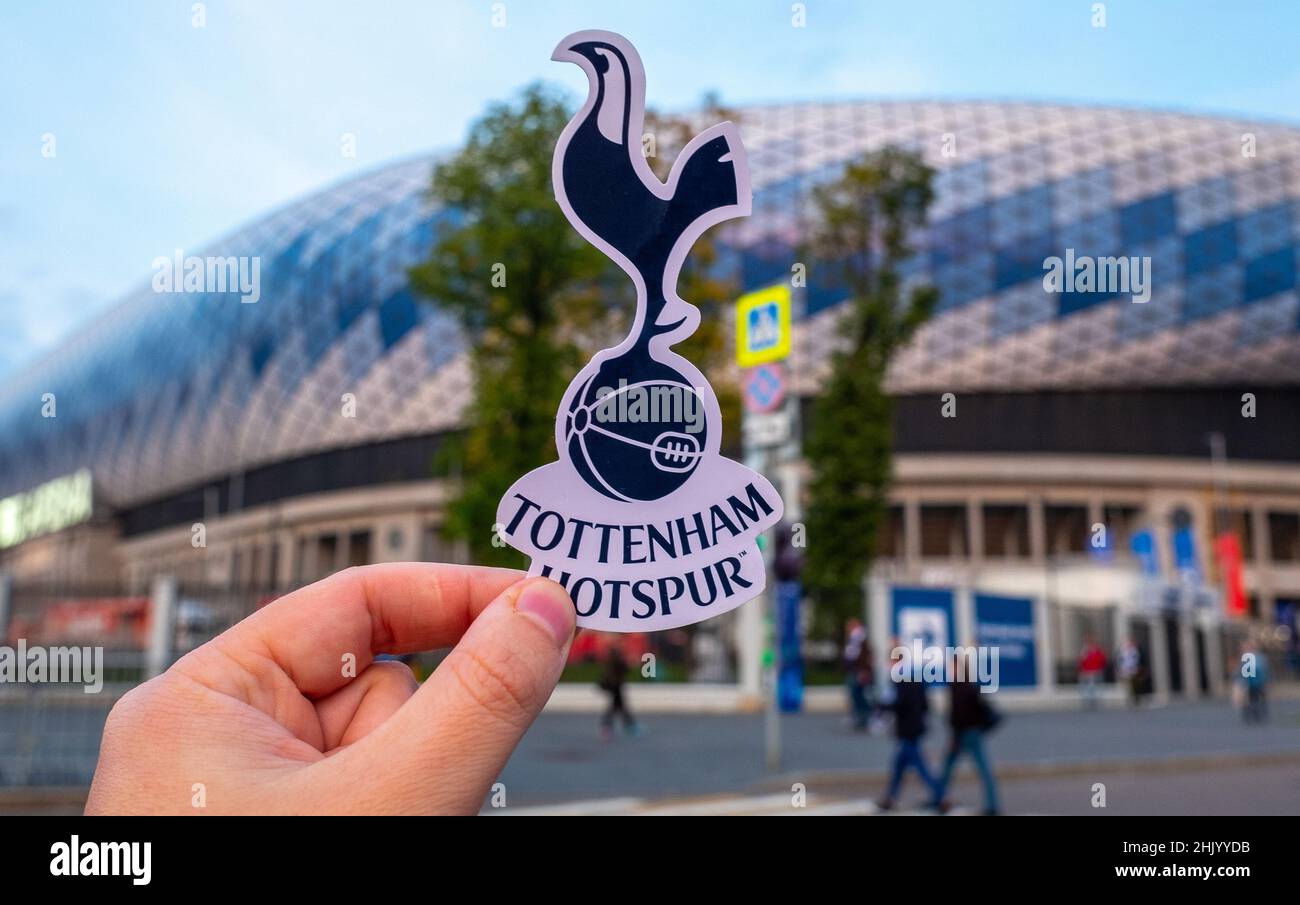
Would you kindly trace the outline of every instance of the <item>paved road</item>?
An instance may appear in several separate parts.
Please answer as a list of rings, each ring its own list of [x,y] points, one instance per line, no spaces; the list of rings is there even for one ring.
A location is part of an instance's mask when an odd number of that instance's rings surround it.
[[[1106,782],[1109,813],[1300,813],[1300,700],[1275,701],[1269,725],[1245,727],[1225,703],[1185,704],[1140,711],[1011,713],[989,742],[1003,787],[1005,810],[1016,813],[1090,813],[1091,783]],[[550,713],[539,719],[503,772],[509,809],[598,800],[609,811],[611,798],[637,810],[649,802],[718,795],[741,799],[777,795],[784,810],[792,783],[801,782],[820,806],[866,810],[866,802],[878,793],[891,751],[890,738],[849,733],[835,714],[808,714],[783,718],[785,749],[782,769],[773,775],[763,765],[762,716],[648,715],[641,736],[600,742],[594,716]],[[29,783],[75,786],[89,784],[103,713],[93,706],[20,708],[0,705],[0,798]],[[937,717],[927,746],[931,760],[938,756],[945,732]],[[966,804],[978,804],[977,790],[963,779],[955,797]]]
[[[1044,815],[1116,816],[1157,814],[1214,816],[1249,815],[1293,816],[1300,812],[1300,758],[1289,764],[1206,769],[1104,768],[1057,774],[1050,777],[1003,776],[999,784],[1002,812],[1009,815]],[[787,790],[671,799],[640,799],[632,797],[580,801],[520,808],[512,805],[500,810],[488,808],[483,813],[514,815],[708,816],[716,815],[777,816],[825,816],[934,815],[924,806],[921,793],[914,784],[897,810],[882,813],[873,802],[879,786],[868,795],[859,783],[815,783],[798,797]],[[977,783],[960,775],[951,792],[954,804],[950,816],[979,815],[983,807]],[[1093,788],[1098,782],[1105,786],[1104,807]]]
[[[990,740],[990,751],[1007,788],[1005,809],[1020,812],[1061,813],[1091,811],[1086,791],[1094,781],[1106,781],[1111,813],[1135,807],[1139,813],[1210,810],[1262,808],[1300,815],[1300,701],[1275,702],[1270,724],[1246,727],[1226,704],[1188,704],[1138,711],[1011,713]],[[501,775],[511,808],[566,802],[617,799],[642,801],[723,794],[748,795],[786,792],[795,781],[843,800],[875,796],[890,758],[891,740],[886,736],[865,736],[846,731],[840,718],[826,713],[785,717],[783,767],[775,776],[764,769],[762,716],[648,715],[643,735],[600,742],[591,716],[557,714],[541,717]],[[928,751],[932,759],[938,756],[944,731],[932,731]],[[1193,794],[1198,782],[1210,782],[1216,776],[1227,783]],[[979,796],[962,787],[959,798],[975,803]]]

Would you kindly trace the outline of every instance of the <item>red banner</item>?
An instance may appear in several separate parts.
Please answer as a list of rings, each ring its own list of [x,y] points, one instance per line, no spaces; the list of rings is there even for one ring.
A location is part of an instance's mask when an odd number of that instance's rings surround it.
[[[1247,602],[1244,590],[1241,545],[1235,533],[1227,532],[1222,534],[1216,539],[1215,547],[1225,592],[1225,615],[1229,617],[1243,617],[1247,615]]]

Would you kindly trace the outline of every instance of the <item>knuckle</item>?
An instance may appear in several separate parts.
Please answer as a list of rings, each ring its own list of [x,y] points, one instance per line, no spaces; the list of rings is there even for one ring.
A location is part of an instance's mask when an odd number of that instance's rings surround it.
[[[145,683],[131,689],[120,697],[114,704],[109,713],[108,720],[109,724],[116,724],[129,723],[144,716],[149,708],[149,700],[152,696],[151,683]]]
[[[518,662],[509,656],[488,655],[469,649],[456,651],[445,663],[464,692],[486,713],[512,726],[526,725],[532,718],[532,703],[531,684]]]
[[[158,703],[160,695],[165,693],[163,686],[164,677],[160,676],[139,685],[119,697],[110,710],[105,721],[104,737],[134,737],[152,730],[157,720]]]

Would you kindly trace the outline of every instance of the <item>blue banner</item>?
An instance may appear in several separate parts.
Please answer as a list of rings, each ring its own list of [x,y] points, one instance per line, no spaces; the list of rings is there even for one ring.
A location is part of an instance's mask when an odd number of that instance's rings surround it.
[[[1184,526],[1175,529],[1173,536],[1173,549],[1176,569],[1180,576],[1184,576],[1196,583],[1201,583],[1201,573],[1194,532],[1190,526]]]
[[[1037,685],[1036,634],[1033,601],[1029,599],[976,594],[974,598],[976,645],[998,649],[998,674],[1000,687],[1033,687]]]
[[[1159,558],[1156,550],[1154,534],[1148,529],[1141,529],[1132,535],[1130,541],[1130,550],[1140,564],[1143,574],[1149,577],[1158,577],[1160,573]]]
[[[953,646],[955,642],[953,592],[948,589],[894,587],[891,594],[891,634],[901,646],[909,646],[918,639],[924,648]]]
[[[804,682],[800,630],[800,606],[802,595],[802,584],[797,581],[782,581],[776,585],[778,659],[777,692],[778,707],[783,712],[800,712],[802,705]]]

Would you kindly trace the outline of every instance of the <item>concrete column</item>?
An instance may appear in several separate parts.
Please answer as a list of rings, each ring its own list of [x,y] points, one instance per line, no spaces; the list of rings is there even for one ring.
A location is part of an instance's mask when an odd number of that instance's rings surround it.
[[[1177,576],[1175,565],[1170,520],[1171,511],[1182,501],[1172,501],[1168,499],[1159,499],[1151,506],[1150,521],[1161,576]]]
[[[983,500],[978,497],[967,498],[967,524],[968,556],[972,570],[977,570],[982,566],[985,553],[983,526]]]
[[[294,533],[286,529],[281,529],[277,534],[275,541],[278,545],[277,568],[277,574],[271,576],[271,580],[277,588],[286,588],[293,585],[297,572],[298,545]]]
[[[1036,494],[1028,500],[1028,515],[1029,551],[1032,561],[1040,566],[1046,562],[1047,554],[1047,545],[1044,504],[1042,497]]]
[[[1197,556],[1204,583],[1209,587],[1223,584],[1215,554],[1215,529],[1216,517],[1214,503],[1198,496],[1188,504],[1187,508],[1193,519],[1192,528],[1197,546]]]
[[[1194,626],[1195,614],[1192,610],[1182,610],[1178,616],[1178,627],[1180,642],[1180,654],[1183,676],[1183,694],[1189,701],[1200,697],[1200,674],[1198,666]]]
[[[1256,591],[1260,618],[1270,622],[1275,621],[1271,539],[1268,526],[1267,507],[1262,504],[1251,507],[1252,533],[1254,552],[1253,562],[1258,584]]]
[[[1107,659],[1117,666],[1117,654],[1129,633],[1129,614],[1123,605],[1117,604],[1112,611],[1112,626],[1113,644],[1111,649],[1107,651]],[[1115,669],[1115,685],[1122,684],[1122,680]]]
[[[921,554],[921,527],[920,502],[914,497],[904,501],[903,506],[904,528],[904,561],[905,573],[909,576],[909,580],[914,580],[919,573]]]
[[[226,557],[221,555],[213,555],[212,538],[208,537],[208,547],[203,548],[201,552],[204,581],[211,585],[217,585],[224,584],[229,580],[228,561]],[[133,587],[138,586],[142,587],[147,576],[147,570],[140,569],[133,580]]]
[[[867,620],[868,634],[876,661],[876,690],[879,694],[883,690],[888,679],[888,661],[892,637],[890,618],[890,583],[880,578],[871,577],[867,581]]]
[[[1101,495],[1095,493],[1089,495],[1087,502],[1088,536],[1091,542],[1092,529],[1094,525],[1100,523],[1106,526],[1108,541],[1110,541],[1111,526],[1106,524],[1103,500]]]
[[[1117,605],[1112,609],[1112,630],[1114,649],[1106,652],[1108,659],[1114,659],[1117,650],[1122,646],[1125,639],[1129,634],[1129,615],[1123,606]]]
[[[1206,664],[1208,672],[1209,690],[1211,695],[1215,697],[1222,697],[1227,691],[1224,681],[1224,653],[1222,647],[1221,627],[1217,619],[1211,617],[1207,614],[1202,614],[1203,618],[1200,623],[1206,639]]]
[[[967,583],[954,588],[953,598],[954,602],[954,629],[956,637],[948,641],[951,646],[962,646],[975,643],[974,593],[972,587]]]
[[[1050,624],[1050,616],[1046,599],[1041,596],[1033,599],[1033,609],[1035,625],[1037,683],[1039,692],[1049,696],[1056,691],[1055,667],[1056,653],[1054,649]]]
[[[1171,680],[1166,633],[1163,619],[1160,615],[1146,616],[1150,629],[1150,651],[1153,696],[1157,701],[1166,702],[1170,699]]]
[[[334,561],[331,568],[331,572],[338,572],[347,568],[350,554],[350,542],[351,528],[344,528],[337,531],[336,536]]]
[[[150,633],[149,644],[146,654],[146,677],[151,678],[164,672],[171,664],[173,653],[178,587],[174,577],[160,575],[155,578],[152,584],[150,606]]]
[[[246,549],[246,555],[247,561],[245,567],[247,577],[245,587],[263,587],[269,559],[265,544],[260,537],[255,537]]]
[[[308,582],[313,581],[317,578],[319,569],[319,538],[315,535],[307,535],[302,538],[304,545],[304,552],[301,571],[300,575],[303,581]]]
[[[1271,547],[1271,539],[1268,529],[1267,508],[1263,505],[1254,505],[1249,509],[1247,517],[1251,520],[1251,532],[1253,544],[1252,557],[1246,561],[1262,570],[1266,570],[1270,563],[1272,554]]]
[[[235,568],[235,549],[230,543],[226,543],[216,548],[217,553],[209,558],[217,562],[216,569],[219,576],[217,582],[229,588],[233,586],[237,579],[237,574]]]

